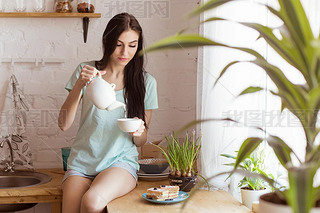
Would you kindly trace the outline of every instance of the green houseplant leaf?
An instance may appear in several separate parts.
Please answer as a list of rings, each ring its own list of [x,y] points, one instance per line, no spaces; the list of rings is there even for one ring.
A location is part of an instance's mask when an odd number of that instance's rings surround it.
[[[242,144],[238,152],[238,155],[237,155],[234,167],[235,169],[239,166],[241,162],[243,162],[245,158],[246,158],[260,145],[263,140],[262,138],[254,137],[250,138],[247,138]]]
[[[294,153],[292,149],[280,138],[276,136],[269,136],[267,139],[268,144],[272,147],[280,162],[285,168],[289,168],[287,164],[292,162],[291,155],[291,153]]]
[[[264,89],[260,87],[249,87],[247,88],[240,93],[240,95],[242,95],[252,93],[258,92]]]
[[[201,36],[194,34],[178,34],[171,37],[166,38],[157,42],[150,46],[145,49],[144,52],[148,52],[156,51],[164,49],[169,49],[167,48],[174,49],[184,47],[186,48],[191,47],[196,47],[204,45],[217,45],[218,43],[211,41],[211,40]],[[143,52],[140,52],[140,54],[143,54]]]
[[[303,164],[298,167],[292,167],[288,169],[289,181],[290,187],[285,193],[289,203],[293,208],[297,212],[308,212],[314,205],[315,200],[314,197],[315,191],[318,189],[313,188],[313,179],[318,168],[311,164]]]

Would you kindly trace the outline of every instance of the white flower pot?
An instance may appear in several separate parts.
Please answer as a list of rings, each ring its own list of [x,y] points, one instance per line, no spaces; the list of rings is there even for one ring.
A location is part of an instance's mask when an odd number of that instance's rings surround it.
[[[259,202],[259,198],[260,196],[269,192],[267,189],[261,190],[255,190],[241,189],[241,193],[242,203],[247,207],[250,209],[252,209],[252,203],[255,201]]]
[[[260,197],[259,202],[259,213],[293,213],[293,210],[287,205],[276,204],[262,199]],[[310,213],[320,213],[320,208],[313,208]]]

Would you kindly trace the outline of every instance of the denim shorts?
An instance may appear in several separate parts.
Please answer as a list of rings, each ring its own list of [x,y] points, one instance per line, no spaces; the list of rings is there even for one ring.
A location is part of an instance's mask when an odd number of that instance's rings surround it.
[[[138,178],[136,169],[127,163],[123,162],[117,162],[108,167],[109,168],[115,167],[119,168],[122,168],[126,170],[134,177],[137,182]],[[68,177],[73,176],[79,176],[91,179],[92,180],[98,175],[87,175],[85,174],[72,169],[68,169],[65,174],[62,180],[63,183]]]

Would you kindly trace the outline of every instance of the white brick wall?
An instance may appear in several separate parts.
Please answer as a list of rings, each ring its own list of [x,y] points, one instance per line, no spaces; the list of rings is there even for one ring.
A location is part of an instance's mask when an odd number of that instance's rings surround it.
[[[0,65],[0,111],[2,110],[5,93],[9,77],[13,72],[17,77],[23,90],[30,100],[31,112],[29,120],[28,134],[33,154],[35,168],[53,168],[62,167],[60,147],[70,146],[76,133],[80,114],[71,128],[65,132],[60,131],[56,123],[57,114],[67,94],[64,87],[71,74],[80,62],[95,59],[101,58],[101,36],[110,17],[109,13],[109,4],[119,2],[128,6],[131,2],[120,0],[110,1],[96,0],[96,12],[103,14],[101,19],[90,19],[87,43],[83,43],[82,22],[81,18],[0,18],[0,58],[18,57],[23,58],[60,58],[65,60],[65,64],[46,64],[45,66],[26,63],[19,63],[12,67],[8,63]],[[148,54],[146,70],[152,74],[158,81],[159,109],[154,111],[149,133],[149,141],[161,139],[172,131],[179,128],[189,121],[194,120],[196,115],[196,67],[197,49],[181,49],[183,50],[165,51]],[[179,30],[189,26],[196,26],[197,18],[187,21],[182,21],[183,16],[197,6],[198,0],[161,0],[168,3],[169,13],[167,18],[148,10],[150,17],[141,17],[141,13],[128,12],[135,14],[144,30],[145,47],[164,37],[175,34]],[[39,206],[26,211],[24,213],[42,213],[49,212],[48,207]],[[47,7],[46,12],[53,12],[53,0],[47,0]],[[14,1],[7,1],[7,11],[13,12]],[[147,5],[146,2],[154,6],[156,1],[148,0],[142,0],[140,5]],[[32,11],[32,1],[26,0],[28,13]],[[121,8],[114,8],[112,15],[115,15]],[[73,2],[75,8],[76,1]]]

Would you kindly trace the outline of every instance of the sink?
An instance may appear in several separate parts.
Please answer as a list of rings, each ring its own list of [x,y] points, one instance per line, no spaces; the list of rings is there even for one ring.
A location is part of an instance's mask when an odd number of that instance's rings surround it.
[[[0,212],[6,213],[10,212],[14,212],[23,210],[28,209],[33,207],[38,203],[23,203],[19,204],[0,204]]]
[[[29,187],[38,185],[43,184],[48,182],[52,179],[49,175],[42,173],[36,172],[20,171],[16,171],[12,173],[10,172],[0,172],[0,189],[9,189],[14,188]]]
[[[36,172],[22,171],[16,171],[12,173],[10,172],[0,172],[0,190],[3,190],[17,188],[21,188],[30,187],[42,184],[48,183],[51,179],[52,178],[48,175],[43,173]],[[0,204],[0,212],[10,212],[22,210],[30,208],[36,205],[36,203],[17,203],[13,204]]]

